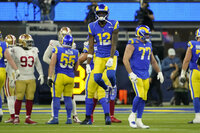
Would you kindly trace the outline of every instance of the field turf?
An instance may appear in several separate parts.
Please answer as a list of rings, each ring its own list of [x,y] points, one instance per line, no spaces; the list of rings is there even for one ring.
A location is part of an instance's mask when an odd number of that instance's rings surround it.
[[[34,107],[33,113],[31,118],[39,123],[36,125],[24,125],[25,113],[24,106],[21,114],[20,115],[20,119],[21,123],[19,125],[7,124],[3,122],[9,117],[8,110],[4,108],[4,113],[3,120],[0,124],[0,133],[88,133],[99,133],[97,132],[106,133],[126,133],[130,132],[135,133],[149,133],[147,132],[156,133],[200,133],[200,124],[187,124],[187,122],[192,120],[194,116],[192,106],[188,107],[165,107],[155,108],[149,107],[145,108],[145,111],[143,116],[143,120],[144,124],[149,125],[151,129],[134,129],[130,128],[127,119],[131,110],[131,105],[127,106],[117,106],[115,115],[118,119],[122,120],[122,123],[112,123],[112,125],[105,125],[104,116],[100,106],[98,106],[96,111],[94,115],[94,121],[93,125],[82,125],[75,123],[68,125],[65,124],[66,119],[66,115],[63,105],[60,112],[59,117],[59,125],[46,125],[45,122],[49,121],[50,115],[50,106],[45,106],[39,105]],[[83,120],[85,117],[84,111],[84,107],[78,105],[77,111],[80,119]]]

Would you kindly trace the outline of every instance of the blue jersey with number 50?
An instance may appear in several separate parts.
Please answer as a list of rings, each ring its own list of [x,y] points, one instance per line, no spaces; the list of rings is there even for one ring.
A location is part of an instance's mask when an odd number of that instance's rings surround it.
[[[78,56],[79,54],[78,50],[69,48],[59,47],[54,47],[52,52],[57,54],[57,60],[55,68],[55,73],[58,74],[56,73],[61,73],[65,74],[70,77],[73,77],[74,79],[74,68],[75,64],[78,60]]]
[[[110,57],[111,44],[112,36],[112,32],[117,29],[119,28],[119,24],[118,21],[114,20],[108,20],[108,21],[105,25],[104,27],[101,27],[98,22],[99,21],[91,22],[88,26],[88,33],[92,35],[97,42],[97,47],[96,56],[99,57]]]
[[[0,67],[5,67],[4,57],[4,53],[6,49],[7,47],[8,49],[8,44],[7,46],[6,42],[0,42]]]
[[[131,68],[134,74],[135,73],[139,78],[143,79],[145,79],[149,78],[149,71],[148,73],[150,62],[150,58],[152,50],[152,46],[151,42],[148,42],[144,43],[137,39],[131,39],[129,40],[127,45],[133,45],[135,49],[134,50],[132,55],[130,59],[130,62]]]

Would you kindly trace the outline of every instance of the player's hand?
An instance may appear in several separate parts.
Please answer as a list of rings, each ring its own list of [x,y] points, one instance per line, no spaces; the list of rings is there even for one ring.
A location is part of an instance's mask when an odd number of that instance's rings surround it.
[[[182,85],[186,82],[185,72],[182,68],[180,79],[179,77],[179,84]]]
[[[106,64],[106,67],[112,67],[113,63],[113,58],[109,58]]]
[[[15,88],[15,80],[9,80],[9,87],[11,88]]]
[[[158,72],[157,79],[160,80],[161,85],[164,81],[164,77],[162,73],[163,72]]]
[[[41,86],[44,82],[44,75],[40,75],[38,79],[39,81],[40,79],[40,84]]]
[[[15,72],[15,79],[16,79],[20,76],[20,72],[18,68]]]
[[[73,43],[71,48],[74,49],[76,49],[76,43]]]
[[[137,75],[132,72],[130,74],[129,72],[129,77],[130,79],[133,83],[137,83],[137,77],[138,79]]]
[[[54,83],[51,77],[48,77],[47,81],[47,85],[51,88],[53,83]]]
[[[86,64],[86,73],[89,74],[91,73],[91,68],[89,64]]]

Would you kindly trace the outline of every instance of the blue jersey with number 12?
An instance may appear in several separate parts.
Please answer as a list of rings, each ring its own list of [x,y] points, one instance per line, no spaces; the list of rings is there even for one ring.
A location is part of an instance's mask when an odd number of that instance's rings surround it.
[[[6,42],[0,42],[0,67],[5,67],[4,57],[4,53],[6,49],[7,47],[8,49],[8,44],[7,46]]]
[[[108,20],[108,21],[105,25],[104,27],[101,27],[98,22],[99,21],[91,22],[88,26],[88,33],[92,35],[97,42],[97,47],[96,56],[99,57],[110,57],[111,45],[112,35],[113,31],[119,28],[119,24],[118,21],[114,20]]]
[[[57,54],[57,62],[55,68],[55,73],[58,74],[56,73],[61,73],[65,74],[70,77],[74,78],[75,74],[74,76],[74,68],[75,64],[78,60],[78,56],[79,54],[78,50],[69,48],[59,47],[54,47],[52,52]]]

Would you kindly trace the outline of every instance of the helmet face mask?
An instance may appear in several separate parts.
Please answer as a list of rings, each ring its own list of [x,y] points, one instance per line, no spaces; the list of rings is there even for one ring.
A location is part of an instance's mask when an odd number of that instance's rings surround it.
[[[200,39],[200,28],[196,30],[195,34],[195,38],[197,41],[199,37]]]
[[[148,26],[144,25],[141,25],[136,28],[136,33],[135,33],[137,37],[138,37],[142,40],[148,42],[149,42],[151,38],[150,34],[151,34],[150,28]]]
[[[12,47],[16,45],[16,37],[14,35],[10,34],[5,37],[5,42],[10,46],[8,47]]]
[[[27,34],[23,34],[19,36],[19,46],[20,46],[26,49],[31,49],[32,47],[33,45],[34,47],[34,43],[31,35]]]
[[[63,47],[71,48],[74,41],[72,36],[71,35],[67,35],[62,39],[62,43],[61,43]]]
[[[99,21],[103,21],[107,20],[109,15],[109,11],[108,6],[105,5],[105,4],[101,4],[97,6],[95,10],[95,14],[97,18]]]
[[[67,35],[71,35],[71,29],[68,27],[62,27],[58,33],[58,39],[62,45],[62,39]]]

